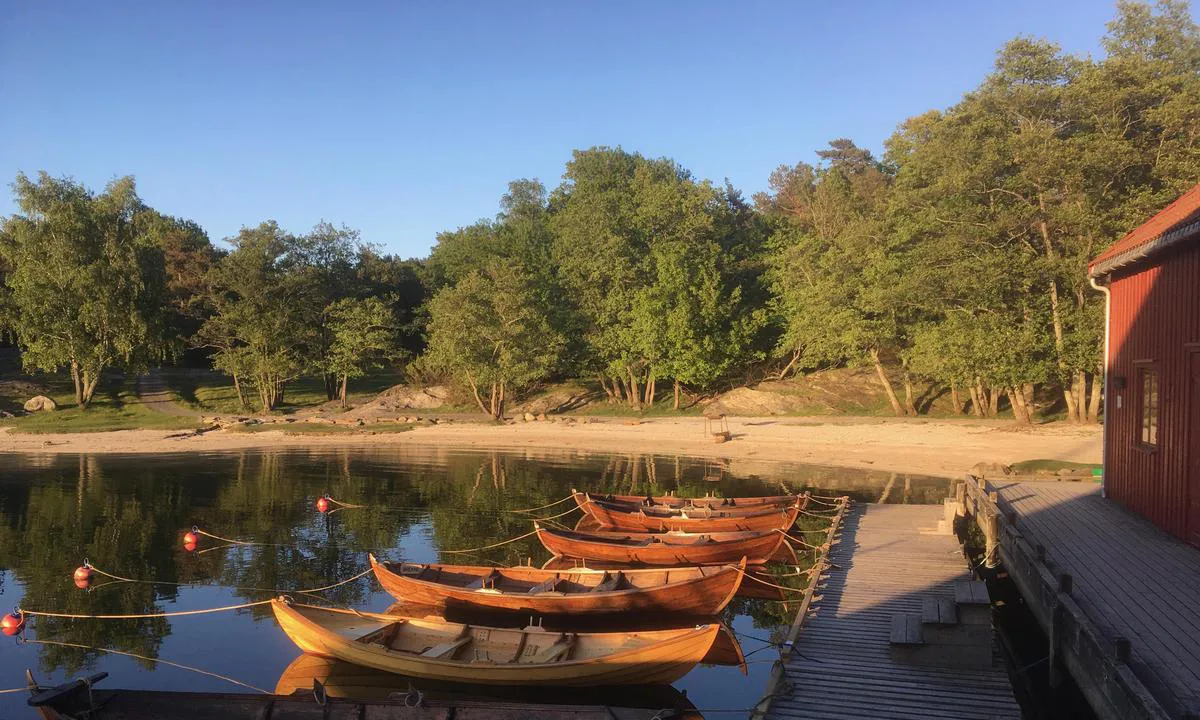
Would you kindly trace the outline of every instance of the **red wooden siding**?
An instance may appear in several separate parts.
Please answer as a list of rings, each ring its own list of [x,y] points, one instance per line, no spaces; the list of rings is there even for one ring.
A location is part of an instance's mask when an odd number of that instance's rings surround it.
[[[1181,248],[1132,267],[1119,269],[1111,279],[1110,355],[1109,376],[1110,397],[1105,410],[1110,415],[1105,453],[1107,494],[1183,540],[1188,538],[1189,493],[1200,494],[1200,477],[1193,477],[1189,488],[1189,452],[1193,436],[1200,428],[1191,427],[1190,354],[1200,350],[1200,245],[1190,241]],[[1141,424],[1137,366],[1152,361],[1159,371],[1160,407],[1157,449],[1148,450],[1140,446]],[[1123,377],[1125,388],[1117,389],[1115,381]]]

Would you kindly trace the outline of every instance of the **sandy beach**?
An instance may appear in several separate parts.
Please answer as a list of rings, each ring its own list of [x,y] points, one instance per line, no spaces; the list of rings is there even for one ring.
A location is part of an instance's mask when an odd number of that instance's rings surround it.
[[[213,452],[254,448],[425,447],[655,454],[718,458],[746,466],[762,463],[797,462],[958,478],[978,462],[1009,464],[1034,458],[1094,463],[1101,462],[1101,429],[1097,426],[1081,427],[1060,423],[1024,428],[1003,421],[899,420],[875,418],[730,418],[731,441],[717,444],[706,438],[703,418],[655,418],[632,426],[617,418],[576,423],[536,422],[501,425],[459,422],[416,427],[411,432],[351,435],[288,434],[284,431],[257,432],[213,431],[197,435],[175,431],[136,430],[81,434],[19,434],[0,429],[0,452],[37,453],[146,453]]]

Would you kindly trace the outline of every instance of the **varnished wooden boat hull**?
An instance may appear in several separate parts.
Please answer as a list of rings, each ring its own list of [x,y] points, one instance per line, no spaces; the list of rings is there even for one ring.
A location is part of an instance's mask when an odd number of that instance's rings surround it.
[[[624,533],[610,532],[578,533],[548,529],[538,526],[537,533],[539,540],[555,557],[569,557],[600,561],[663,566],[702,565],[733,563],[744,557],[751,564],[762,564],[773,558],[785,546],[783,533],[778,532],[704,533],[712,536],[713,542],[698,544],[683,544],[681,538],[661,533]],[[651,541],[647,544],[622,544],[622,539],[628,539],[636,543]]]
[[[302,606],[304,612],[279,599],[272,601],[272,609],[281,628],[301,650],[388,672],[446,682],[458,682],[484,685],[583,686],[672,683],[685,675],[704,658],[715,641],[721,625],[713,624],[682,630],[615,634],[622,636],[638,635],[650,644],[598,657],[542,663],[492,662],[443,660],[390,650],[380,646],[357,641],[350,635],[360,630],[365,635],[397,621],[397,617]],[[504,631],[490,628],[468,628],[474,638]],[[313,619],[328,614],[330,625],[336,624],[336,631]]]
[[[552,616],[561,615],[584,616],[630,613],[671,613],[689,616],[712,616],[717,614],[737,595],[747,560],[740,557],[733,566],[715,568],[690,568],[677,571],[683,578],[673,582],[667,570],[626,570],[624,575],[635,582],[666,573],[665,584],[600,592],[554,592],[535,594],[466,588],[422,579],[396,571],[398,565],[380,563],[372,556],[370,560],[376,577],[385,590],[400,600],[438,608],[469,609]],[[581,586],[592,585],[606,571],[586,569],[558,571],[529,567],[495,569],[518,580],[536,584],[553,578]],[[431,567],[481,574],[493,568],[436,565]]]
[[[777,507],[787,507],[796,501],[797,496],[791,495],[751,497],[722,498],[718,497],[687,498],[670,495],[668,496],[652,496],[653,505],[675,508],[694,507],[708,507],[719,510],[733,510],[750,508]],[[643,505],[646,500],[646,496],[616,494],[618,495],[604,495],[601,499],[636,507]],[[585,493],[573,492],[576,503],[582,508]],[[727,504],[731,500],[733,505]]]
[[[695,516],[660,517],[643,509],[631,510],[619,504],[586,498],[581,507],[603,527],[636,532],[657,532],[680,531],[699,533],[780,530],[786,530],[794,524],[801,508],[800,500],[785,508],[758,509],[751,513],[738,514],[713,511],[713,517]]]

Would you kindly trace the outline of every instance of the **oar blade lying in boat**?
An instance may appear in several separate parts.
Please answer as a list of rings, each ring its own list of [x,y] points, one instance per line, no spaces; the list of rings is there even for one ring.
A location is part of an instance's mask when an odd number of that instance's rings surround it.
[[[551,529],[535,524],[539,540],[555,556],[597,561],[665,566],[730,564],[745,556],[749,564],[763,564],[775,556],[784,544],[784,535],[779,531],[711,533],[669,533],[595,532],[581,533]]]
[[[528,567],[499,568],[433,564],[381,563],[372,554],[370,561],[375,574],[383,588],[399,600],[439,608],[490,611],[547,616],[569,615],[573,616],[610,615],[633,612],[677,614],[687,616],[712,616],[717,614],[736,596],[747,561],[744,557],[727,566],[640,570],[599,571],[587,569],[557,571]]]
[[[432,680],[490,685],[542,685],[585,686],[669,683],[679,679],[704,658],[715,641],[721,625],[711,624],[676,630],[609,633],[560,633],[531,628],[520,630],[471,626],[426,619],[413,619],[304,605],[277,599],[271,605],[281,628],[302,650],[389,672]]]

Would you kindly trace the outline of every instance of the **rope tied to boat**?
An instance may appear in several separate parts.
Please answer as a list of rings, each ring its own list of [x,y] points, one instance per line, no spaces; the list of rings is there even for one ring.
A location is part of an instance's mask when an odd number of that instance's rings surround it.
[[[558,514],[546,517],[528,518],[534,522],[545,521],[549,521],[566,516],[580,510],[578,507],[572,507],[566,511]]]
[[[726,565],[726,567],[731,568],[737,571],[742,575],[744,579],[749,579],[770,587],[786,591],[795,592],[804,592],[805,589],[789,587],[769,582],[748,573],[742,569],[735,565]]]
[[[525,513],[534,512],[552,507],[575,498],[573,493],[563,498],[544,505],[532,508],[518,509],[507,510],[506,512],[515,513]]]
[[[226,538],[213,534],[193,526],[191,532],[195,534],[203,536],[233,545],[254,546],[261,546],[265,544],[260,542],[243,541]]]
[[[823,552],[828,550],[828,545],[824,545],[818,546],[808,543],[802,539],[793,536],[781,529],[776,528],[775,531],[780,533],[787,539],[792,541],[800,545],[805,548],[818,552]]]
[[[74,648],[124,656],[170,666],[215,678],[264,694],[272,694],[269,691],[231,677],[199,668],[171,661],[116,649],[91,646],[83,644],[49,640],[23,638],[18,641],[27,644],[34,644],[49,645]],[[21,689],[27,691],[26,687]]]
[[[477,548],[466,549],[440,550],[443,553],[471,553],[494,548],[509,544],[535,535],[540,531],[536,527],[535,530],[513,538],[489,545]]]

